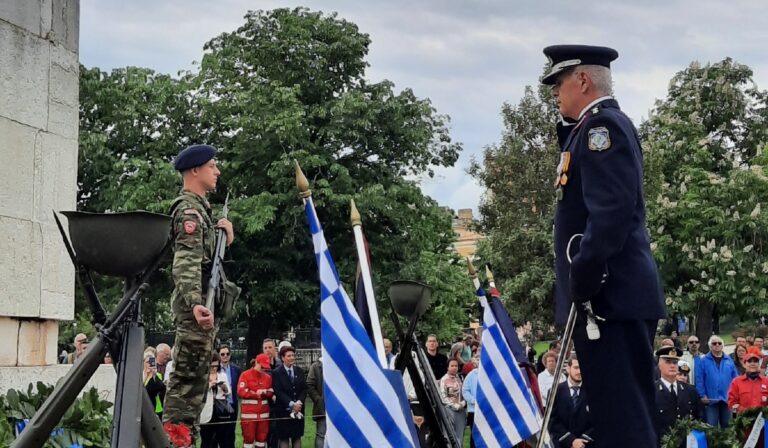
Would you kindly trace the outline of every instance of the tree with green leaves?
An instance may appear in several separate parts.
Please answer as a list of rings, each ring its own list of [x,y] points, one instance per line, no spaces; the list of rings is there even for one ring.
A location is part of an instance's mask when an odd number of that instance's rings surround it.
[[[553,323],[554,252],[552,231],[555,201],[553,185],[558,149],[555,125],[558,115],[548,88],[542,85],[536,93],[529,85],[518,105],[503,104],[504,129],[501,142],[485,148],[482,162],[474,161],[469,171],[486,189],[480,212],[479,230],[488,236],[480,245],[479,254],[482,260],[491,264],[511,316],[517,321],[533,321],[540,329]]]
[[[141,209],[165,214],[180,189],[180,177],[169,163],[181,147],[200,138],[189,75],[176,79],[145,68],[129,67],[106,73],[97,68],[80,67],[78,188],[77,205],[79,210],[93,212],[117,212]],[[153,287],[146,290],[143,311],[145,325],[155,329],[171,329],[173,324],[170,307],[169,292],[172,287],[169,273],[163,272],[153,278]],[[76,321],[61,327],[59,342],[65,346],[71,343],[73,334],[89,329],[83,323],[90,319],[87,303],[78,288],[76,295]],[[121,279],[101,277],[97,275],[95,279],[100,296],[107,309],[111,309],[122,295]]]
[[[361,213],[372,256],[379,307],[384,317],[389,307],[385,292],[389,281],[414,275],[436,287],[431,314],[422,331],[454,330],[469,320],[463,301],[472,296],[470,285],[449,249],[456,235],[452,234],[450,213],[424,194],[408,176],[431,175],[435,166],[452,166],[462,146],[450,140],[447,117],[438,113],[428,99],[418,98],[409,88],[398,92],[390,81],[371,83],[365,79],[366,57],[371,40],[354,25],[335,16],[300,8],[249,12],[240,28],[208,41],[198,72],[175,79],[144,69],[125,68],[106,75],[97,69],[81,70],[81,140],[80,207],[94,211],[145,209],[165,212],[181,183],[169,163],[180,148],[195,141],[217,145],[222,169],[219,190],[210,197],[213,204],[221,204],[225,195],[230,193],[230,218],[235,226],[236,239],[228,256],[234,261],[227,269],[229,276],[243,288],[236,325],[247,324],[252,355],[271,326],[278,328],[318,323],[319,286],[311,240],[294,185],[292,160],[298,160],[309,179],[320,218],[342,279],[353,280],[356,260],[349,216],[349,200],[354,198]],[[160,284],[159,293],[170,294],[170,284]]]
[[[753,319],[768,314],[766,291],[768,287],[768,219],[763,211],[768,205],[768,155],[764,151],[768,135],[766,93],[755,87],[750,69],[729,59],[704,66],[694,63],[673,77],[666,100],[658,102],[648,121],[640,127],[646,153],[646,191],[652,247],[663,278],[668,305],[672,312],[696,316],[696,334],[703,340],[712,333],[713,312],[732,314],[744,319]]]
[[[232,197],[233,220],[244,224],[239,234],[240,242],[233,248],[238,283],[242,286],[252,330],[263,331],[273,319],[278,326],[315,319],[318,307],[317,277],[311,242],[293,184],[292,159],[298,160],[310,180],[317,208],[342,278],[353,279],[355,258],[348,216],[350,198],[357,201],[370,244],[381,300],[385,285],[406,267],[419,261],[423,252],[445,254],[454,237],[450,229],[450,215],[403,176],[430,173],[433,166],[449,166],[455,163],[461,146],[450,141],[447,117],[438,114],[428,100],[418,99],[409,88],[397,93],[391,82],[369,83],[364,76],[370,39],[353,24],[335,16],[299,8],[248,12],[244,26],[208,41],[197,82],[204,126],[208,129],[209,141],[225,149],[221,154],[226,168],[224,182]]]

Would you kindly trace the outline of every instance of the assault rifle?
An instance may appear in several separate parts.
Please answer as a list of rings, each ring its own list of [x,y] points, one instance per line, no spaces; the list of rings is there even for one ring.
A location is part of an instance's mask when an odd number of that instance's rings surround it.
[[[226,242],[227,238],[225,229],[219,228],[216,234],[216,239],[214,255],[211,267],[211,275],[208,284],[207,294],[205,306],[213,313],[217,297],[221,294],[221,285],[223,274],[223,269],[222,264],[224,255],[226,248]],[[228,218],[228,204],[229,194],[227,194],[224,205],[223,212],[223,218]]]

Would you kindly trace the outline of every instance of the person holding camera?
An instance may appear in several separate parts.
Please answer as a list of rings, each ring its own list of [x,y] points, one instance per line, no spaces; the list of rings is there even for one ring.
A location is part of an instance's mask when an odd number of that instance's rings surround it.
[[[157,372],[155,355],[148,350],[144,355],[143,383],[146,389],[151,401],[155,406],[155,412],[162,421],[163,411],[163,403],[166,391],[166,385],[164,384],[162,375]]]
[[[221,359],[217,351],[213,351],[211,357],[210,368],[208,376],[208,385],[204,405],[199,418],[200,424],[200,430],[201,448],[219,448],[222,433],[227,430],[227,425],[220,423],[227,422],[232,410],[227,397],[231,394],[231,388],[226,373],[221,370]]]

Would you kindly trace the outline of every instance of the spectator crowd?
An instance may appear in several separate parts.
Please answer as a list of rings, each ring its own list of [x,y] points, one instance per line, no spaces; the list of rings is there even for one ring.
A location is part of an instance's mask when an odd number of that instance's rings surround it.
[[[201,448],[234,448],[236,427],[239,420],[245,448],[259,447],[300,448],[306,419],[311,417],[315,423],[315,447],[323,447],[326,428],[323,392],[323,373],[322,358],[311,364],[307,372],[297,365],[295,349],[286,340],[277,345],[273,339],[265,339],[259,353],[244,370],[231,362],[232,350],[226,343],[212,353],[206,402],[200,417]],[[733,353],[726,355],[723,339],[713,334],[706,342],[709,351],[705,354],[700,350],[701,342],[696,335],[688,336],[685,349],[675,330],[670,338],[661,340],[657,355],[655,378],[657,414],[654,418],[659,441],[680,418],[691,417],[719,427],[728,427],[733,415],[757,407],[768,406],[768,355],[762,337],[736,337]],[[549,435],[554,446],[568,448],[590,447],[593,442],[592,425],[585,395],[581,388],[581,373],[577,354],[568,349],[564,370],[556,367],[561,348],[559,341],[553,341],[535,364],[542,401],[546,403],[548,395],[557,390],[549,427]],[[467,431],[471,433],[476,402],[480,344],[474,335],[463,335],[443,354],[436,334],[429,334],[425,342],[425,354],[453,432],[462,445]],[[174,370],[172,348],[165,343],[144,350],[143,382],[156,412],[161,419],[167,383]],[[76,364],[88,346],[87,336],[79,333],[74,340],[74,353],[62,354],[61,362]],[[387,362],[392,369],[397,359],[390,339],[384,339]],[[417,400],[412,383],[406,372],[405,383],[409,400]],[[311,416],[306,414],[307,395],[313,404]]]
[[[671,337],[662,340],[656,354],[655,388],[656,404],[655,427],[659,440],[672,428],[679,419],[690,417],[716,427],[728,427],[734,414],[758,407],[768,406],[768,353],[765,349],[763,337],[737,337],[733,353],[725,355],[723,338],[713,334],[706,342],[709,349],[705,355],[700,350],[701,340],[695,335],[688,336],[686,350],[683,350],[676,331],[672,331]],[[538,385],[544,399],[553,389],[557,387],[557,398],[555,402],[549,427],[550,437],[557,448],[574,448],[589,447],[592,442],[592,427],[588,407],[584,406],[584,396],[580,391],[581,373],[578,367],[578,358],[574,352],[568,359],[565,374],[555,381],[556,363],[560,349],[559,342],[553,342],[547,351],[540,356],[538,365]]]

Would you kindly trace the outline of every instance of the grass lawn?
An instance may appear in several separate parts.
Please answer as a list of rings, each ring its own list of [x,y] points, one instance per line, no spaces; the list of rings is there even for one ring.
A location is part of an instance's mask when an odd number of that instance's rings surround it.
[[[302,448],[314,448],[314,438],[316,430],[315,422],[310,418],[305,418],[305,427],[304,436],[302,439]],[[243,447],[243,440],[241,427],[238,421],[236,429],[236,437],[235,446],[238,448]],[[306,415],[311,415],[313,406],[312,401],[308,400],[307,404]],[[200,447],[199,440],[197,446]]]
[[[307,417],[305,427],[304,436],[302,439],[302,448],[313,448],[316,429],[315,421]],[[243,446],[243,442],[242,433],[239,422],[238,422],[236,430],[236,442],[235,446],[239,448]],[[465,432],[464,443],[464,447],[469,447],[470,433],[468,429]],[[308,399],[307,406],[307,411],[306,415],[311,415],[313,406],[312,401]],[[199,448],[199,441],[198,446]]]

